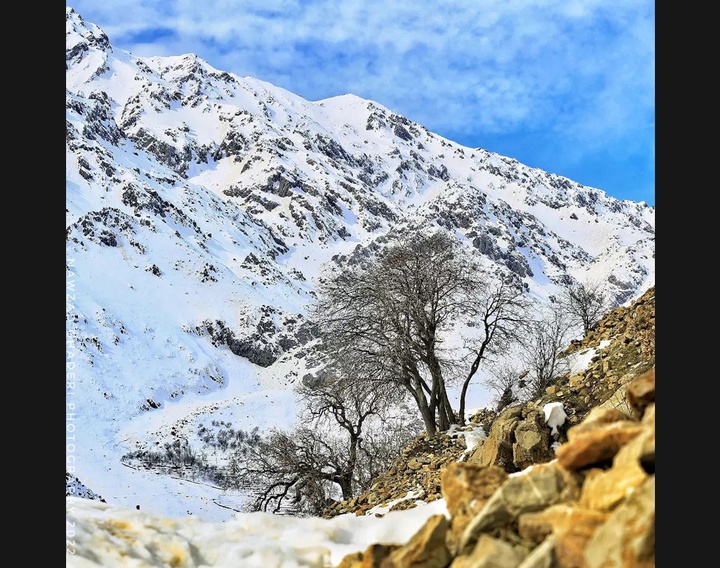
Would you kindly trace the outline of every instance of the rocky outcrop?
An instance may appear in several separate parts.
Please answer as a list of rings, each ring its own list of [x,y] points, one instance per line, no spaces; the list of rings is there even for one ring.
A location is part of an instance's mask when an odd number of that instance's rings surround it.
[[[470,522],[480,511],[501,485],[508,479],[508,475],[502,468],[495,466],[486,467],[458,462],[449,465],[443,472],[441,478],[441,488],[451,520],[447,540],[449,549],[456,550],[459,546],[460,540]]]
[[[547,463],[556,458],[555,447],[568,441],[568,431],[585,420],[583,429],[629,416],[631,421],[628,432],[616,425],[615,441],[617,445],[623,436],[630,436],[637,426],[635,421],[654,400],[655,328],[655,287],[652,287],[629,306],[621,306],[611,311],[580,341],[574,341],[565,352],[565,356],[591,349],[597,350],[586,369],[575,375],[557,377],[544,396],[497,411],[485,409],[469,419],[469,428],[482,426],[488,436],[468,452],[462,429],[454,435],[441,434],[430,440],[423,433],[408,447],[388,471],[381,475],[370,490],[351,500],[333,503],[322,515],[328,518],[349,512],[362,515],[376,506],[392,504],[391,510],[415,507],[418,500],[426,502],[442,497],[441,476],[449,465],[458,461],[484,466],[497,466],[509,473],[519,472],[534,464]],[[563,424],[556,428],[549,428],[543,409],[548,405],[554,405],[566,415]]]
[[[78,497],[105,502],[105,500],[101,496],[94,492],[78,479],[77,477],[66,471],[66,496]]]
[[[342,568],[397,568],[407,566],[430,568],[649,568],[655,566],[655,347],[654,306],[654,286],[629,306],[619,307],[608,314],[580,341],[573,342],[565,355],[595,348],[596,352],[587,368],[578,375],[559,377],[542,397],[496,412],[486,410],[470,419],[470,424],[483,424],[488,434],[471,452],[465,451],[463,436],[419,437],[385,475],[381,476],[372,491],[348,503],[336,503],[327,516],[344,512],[367,513],[371,506],[397,500],[422,484],[421,499],[427,501],[444,497],[448,513],[446,524],[432,517],[408,543],[384,544],[381,554],[377,544],[343,559]],[[559,427],[550,428],[545,405],[561,409],[565,416]],[[403,508],[415,507],[416,499],[404,499]]]
[[[583,421],[567,430],[567,441],[558,447],[555,459],[509,475],[499,466],[457,462],[447,467],[441,475],[443,494],[447,500],[449,519],[441,515],[432,516],[407,544],[385,545],[384,554],[377,555],[376,545],[369,547],[365,552],[348,555],[339,566],[343,568],[399,568],[403,567],[444,568],[603,568],[618,567],[649,568],[655,566],[655,413],[653,368],[634,377],[628,384],[626,392],[642,392],[647,404],[632,403],[633,413],[628,414],[616,409],[598,408],[589,413]]]

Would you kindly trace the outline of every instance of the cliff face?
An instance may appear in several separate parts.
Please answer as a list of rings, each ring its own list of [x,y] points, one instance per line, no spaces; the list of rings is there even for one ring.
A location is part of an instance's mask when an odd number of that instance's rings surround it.
[[[486,411],[472,418],[466,430],[430,440],[421,435],[367,493],[347,502],[336,503],[325,512],[328,517],[350,512],[362,516],[376,506],[392,504],[390,510],[415,507],[416,500],[429,501],[444,497],[450,517],[435,515],[406,544],[370,546],[365,552],[348,555],[339,566],[345,568],[422,566],[426,568],[461,568],[493,566],[520,568],[553,567],[569,568],[648,567],[655,565],[655,290],[653,286],[632,304],[609,312],[581,341],[572,342],[565,355],[587,354],[591,359],[585,370],[575,375],[558,377],[542,397],[496,412]],[[464,438],[481,424],[487,436],[469,448]]]

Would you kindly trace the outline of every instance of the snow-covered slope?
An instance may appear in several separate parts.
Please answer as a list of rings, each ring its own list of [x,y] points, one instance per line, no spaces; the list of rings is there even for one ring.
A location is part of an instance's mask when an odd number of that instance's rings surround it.
[[[491,271],[512,271],[541,300],[552,294],[563,277],[605,280],[619,302],[635,297],[654,283],[654,206],[614,199],[600,191],[477,148],[467,148],[434,134],[377,103],[350,95],[312,102],[260,80],[220,71],[194,55],[142,58],[114,48],[103,31],[66,8],[66,145],[68,469],[86,486],[110,502],[169,515],[198,514],[210,520],[225,520],[243,499],[209,485],[133,469],[121,463],[119,457],[136,448],[197,436],[198,427],[221,421],[243,430],[290,425],[295,418],[294,382],[312,367],[312,331],[306,322],[307,307],[313,299],[313,281],[324,267],[384,240],[397,230],[437,224],[455,230]],[[482,403],[484,394],[476,390],[474,403]]]
[[[169,566],[231,568],[321,568],[338,565],[346,555],[363,551],[375,543],[393,544],[408,541],[432,515],[449,515],[443,498],[408,510],[387,512],[388,507],[377,507],[378,515],[345,515],[331,519],[285,517],[259,512],[241,515],[222,523],[204,522],[196,518],[166,518],[131,509],[70,497],[67,504],[66,566],[73,568],[124,568],[128,566],[163,567]]]

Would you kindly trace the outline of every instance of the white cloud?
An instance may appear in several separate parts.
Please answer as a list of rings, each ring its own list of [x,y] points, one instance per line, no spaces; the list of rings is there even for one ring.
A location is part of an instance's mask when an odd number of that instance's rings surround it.
[[[339,83],[358,73],[376,100],[404,109],[405,85],[417,87],[417,78],[438,78],[423,82],[423,99],[448,98],[473,103],[484,127],[507,127],[507,121],[545,120],[536,110],[548,111],[557,96],[575,88],[596,90],[622,110],[623,91],[614,85],[645,86],[645,98],[651,90],[651,76],[636,74],[645,67],[651,72],[653,52],[652,14],[646,14],[648,2],[504,2],[449,1],[438,3],[367,1],[318,1],[309,4],[285,0],[259,2],[212,0],[202,3],[183,1],[172,5],[124,1],[98,4],[77,0],[71,2],[82,14],[86,12],[125,48],[139,55],[148,49],[146,41],[134,42],[131,38],[147,28],[174,28],[177,38],[162,38],[163,50],[175,47],[179,53],[195,50],[217,67],[273,81],[280,75],[303,88],[305,97],[322,98],[344,91]],[[456,127],[467,118],[455,112],[443,117],[447,126]],[[460,82],[465,88],[452,89],[459,75],[477,77],[476,84]],[[304,76],[317,63],[323,63],[325,72]],[[510,89],[479,88],[484,85],[512,85]],[[294,64],[279,54],[299,56]],[[516,106],[514,113],[497,109]],[[373,67],[374,74],[366,75],[367,67]],[[629,113],[618,113],[618,121]]]
[[[68,0],[84,17],[99,25],[110,37],[114,45],[140,56],[196,53],[218,69],[259,78],[313,101],[349,92],[376,101],[446,137],[469,146],[481,146],[610,192],[614,189],[599,182],[597,160],[617,157],[618,162],[608,163],[606,177],[616,183],[628,178],[654,188],[654,177],[648,181],[648,171],[654,172],[654,2],[650,0],[484,0],[448,0],[430,3],[376,0],[222,0],[167,2],[120,0],[108,3]],[[621,156],[631,156],[639,173],[609,173],[632,163]],[[514,142],[493,147],[497,137]],[[153,30],[164,34],[152,42]]]

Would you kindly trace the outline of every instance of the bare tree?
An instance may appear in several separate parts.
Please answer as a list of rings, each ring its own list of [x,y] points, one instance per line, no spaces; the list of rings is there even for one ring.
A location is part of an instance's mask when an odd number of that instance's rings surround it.
[[[371,388],[371,383],[354,380],[355,374],[348,370],[344,379],[327,373],[323,378],[310,378],[297,389],[306,406],[301,416],[303,425],[289,432],[274,428],[259,444],[243,448],[235,457],[232,470],[236,473],[239,485],[252,488],[254,500],[249,507],[254,510],[318,515],[326,506],[329,500],[339,495],[344,499],[348,499],[365,489],[374,475],[386,468],[402,449],[397,443],[387,445],[387,439],[378,433],[384,429],[391,436],[398,433],[387,427],[393,423],[385,420],[384,411],[398,395],[387,387]],[[394,437],[397,442],[406,439],[417,432],[402,432]]]
[[[330,492],[328,482],[332,482],[337,475],[343,473],[338,449],[328,437],[319,435],[315,429],[302,426],[289,433],[275,427],[257,444],[239,449],[234,457],[238,488],[249,488],[254,497],[249,506],[250,510],[260,511],[317,514],[321,509]]]
[[[348,368],[347,364],[333,366],[333,371],[343,373],[328,375],[326,371],[324,377],[306,381],[296,390],[305,402],[304,417],[315,425],[322,425],[343,430],[342,456],[337,452],[337,458],[330,467],[335,471],[329,480],[339,485],[344,500],[352,497],[356,489],[365,489],[357,478],[358,464],[360,460],[367,457],[368,450],[375,450],[370,441],[366,439],[367,430],[366,425],[372,416],[382,417],[386,409],[399,399],[398,393],[388,385],[359,380],[358,369]]]
[[[575,322],[582,326],[584,335],[600,320],[603,315],[613,307],[610,299],[600,282],[596,281],[585,281],[587,282],[568,283],[564,286],[558,299],[559,303]]]
[[[493,366],[489,371],[488,375],[483,382],[485,386],[495,393],[494,401],[498,412],[511,405],[521,400],[521,394],[527,385],[526,379],[527,375],[527,371],[521,371],[518,367],[511,363],[504,361],[504,362]]]
[[[467,298],[479,285],[473,277],[476,268],[469,256],[463,253],[457,240],[444,231],[429,235],[416,234],[405,238],[379,255],[376,259],[365,266],[350,267],[321,282],[317,288],[318,300],[312,313],[322,339],[322,349],[333,357],[361,360],[376,383],[391,383],[404,390],[414,399],[429,435],[445,430],[457,421],[448,397],[443,370],[446,364],[444,339],[460,314],[467,309]]]
[[[529,325],[527,337],[520,346],[521,359],[529,373],[527,377],[531,397],[541,396],[556,378],[569,370],[569,363],[561,355],[568,345],[572,332],[572,325],[564,309],[559,304],[550,304],[541,310],[540,317],[532,321]]]
[[[467,390],[482,361],[514,341],[526,318],[529,305],[521,286],[511,280],[494,281],[499,277],[486,277],[471,255],[463,250],[458,239],[443,230],[430,234],[413,234],[402,239],[365,265],[350,267],[325,279],[317,287],[318,299],[311,314],[322,340],[322,350],[332,358],[355,359],[368,370],[365,374],[377,383],[391,383],[411,394],[420,413],[427,433],[432,436],[456,423],[464,424]],[[455,413],[447,394],[447,382],[457,379],[458,362],[448,343],[457,330],[460,318],[472,321],[475,329],[464,344],[468,355],[464,362],[469,368],[462,376],[459,413]]]
[[[457,421],[448,397],[443,370],[446,364],[444,340],[454,325],[458,316],[466,311],[468,299],[480,285],[475,277],[476,267],[469,256],[463,253],[458,241],[445,232],[437,232],[430,235],[415,234],[405,238],[379,255],[374,261],[364,266],[349,267],[321,282],[317,287],[318,301],[311,313],[322,339],[322,349],[332,357],[361,361],[367,371],[366,376],[377,382],[391,383],[407,391],[416,403],[428,434],[446,430]]]
[[[470,313],[477,322],[479,334],[467,343],[471,360],[470,367],[462,384],[458,416],[460,425],[465,425],[465,407],[467,390],[482,361],[519,341],[527,327],[529,319],[530,303],[521,287],[509,279],[503,279],[496,283],[487,284],[476,291],[468,305]]]

